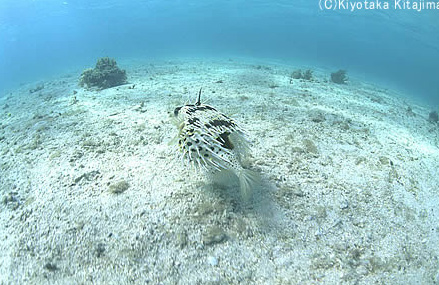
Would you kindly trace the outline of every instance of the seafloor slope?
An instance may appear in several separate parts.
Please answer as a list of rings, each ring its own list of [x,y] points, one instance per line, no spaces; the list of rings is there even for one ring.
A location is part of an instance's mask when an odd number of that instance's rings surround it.
[[[347,86],[327,82],[328,71],[316,70],[313,81],[289,80],[294,67],[226,61],[183,61],[179,60],[150,64],[120,65],[127,69],[129,84],[100,91],[88,91],[77,87],[80,72],[38,84],[26,85],[0,98],[1,121],[0,126],[1,167],[0,186],[0,284],[61,284],[96,283],[109,284],[144,283],[217,284],[256,283],[263,284],[360,282],[370,284],[377,281],[385,284],[438,282],[439,209],[439,126],[427,121],[429,109],[387,90],[352,79]],[[263,177],[263,185],[249,205],[240,202],[236,184],[225,188],[212,185],[201,176],[177,162],[168,143],[177,131],[170,121],[170,114],[176,106],[194,98],[200,86],[204,89],[203,99],[240,122],[248,132],[253,145],[251,164]]]

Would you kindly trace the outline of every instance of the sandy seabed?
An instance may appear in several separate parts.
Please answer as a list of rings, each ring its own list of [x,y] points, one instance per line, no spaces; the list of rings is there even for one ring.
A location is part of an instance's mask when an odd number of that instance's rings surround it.
[[[79,72],[46,81],[24,85],[0,98],[1,121],[0,126],[1,167],[0,186],[0,284],[294,284],[335,283],[430,284],[439,282],[439,125],[428,121],[429,107],[403,97],[395,92],[352,79],[345,86],[328,82],[330,70],[314,69],[314,81],[291,80],[291,72],[299,67],[262,62],[256,63],[240,60],[186,60],[180,59],[143,63],[119,61],[119,66],[127,70],[129,84],[100,91],[83,89],[78,86]],[[245,129],[252,144],[250,167],[261,174],[263,183],[248,203],[241,201],[236,180],[225,186],[212,184],[204,176],[175,159],[174,146],[168,144],[178,131],[169,118],[175,107],[194,100],[200,87],[204,89],[202,100],[235,119]]]

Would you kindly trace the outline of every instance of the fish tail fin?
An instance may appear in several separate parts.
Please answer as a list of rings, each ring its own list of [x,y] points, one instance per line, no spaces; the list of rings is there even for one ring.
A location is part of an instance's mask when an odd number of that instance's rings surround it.
[[[176,145],[179,139],[179,136],[177,135],[171,139],[168,143],[168,146]]]
[[[251,198],[255,189],[260,186],[261,180],[259,173],[247,169],[243,169],[239,172],[238,176],[240,185],[240,189],[242,198],[246,201],[249,201]]]

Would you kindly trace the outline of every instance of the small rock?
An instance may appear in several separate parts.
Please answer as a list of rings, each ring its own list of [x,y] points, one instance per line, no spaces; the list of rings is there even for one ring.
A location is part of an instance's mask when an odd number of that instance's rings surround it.
[[[213,256],[208,256],[207,258],[207,262],[212,266],[216,266],[218,265],[218,261],[217,258],[216,258]]]
[[[299,197],[303,197],[304,195],[304,193],[300,188],[296,187],[292,189],[292,194]]]
[[[305,148],[306,152],[314,154],[317,154],[318,152],[318,150],[316,146],[312,140],[308,139],[304,139],[302,142]]]
[[[314,210],[314,217],[316,218],[323,219],[327,217],[327,211],[325,207],[323,206],[316,206]]]
[[[306,151],[302,148],[297,146],[293,146],[291,149],[293,153],[303,153]]]
[[[44,84],[40,85],[39,85],[34,88],[30,89],[29,92],[30,93],[34,93],[36,92],[44,89]]]
[[[95,170],[85,173],[78,177],[74,179],[74,184],[81,182],[81,180],[87,181],[91,181],[95,180],[95,179],[100,173],[99,171]]]
[[[5,194],[2,199],[2,203],[5,205],[6,205],[12,209],[15,210],[22,204],[19,198],[18,197],[16,192],[12,192]]]
[[[176,239],[177,244],[182,250],[188,243],[188,237],[186,231],[182,231],[178,233]]]
[[[437,123],[439,120],[439,116],[437,111],[433,111],[429,113],[429,117],[428,121],[433,123]]]
[[[294,79],[301,79],[302,77],[302,71],[300,69],[293,71],[293,73],[291,74],[291,78]],[[291,80],[290,83],[292,83]]]
[[[57,268],[56,264],[49,262],[48,262],[44,265],[44,269],[46,269],[53,272],[54,271],[58,270],[58,266]]]
[[[299,186],[295,186],[283,185],[283,183],[280,187],[280,191],[279,193],[280,195],[285,197],[290,198],[293,196],[302,197],[305,195],[303,191],[301,190]]]
[[[95,253],[98,258],[102,256],[104,254],[105,250],[105,244],[103,243],[98,243],[95,249]]]
[[[325,115],[323,112],[317,110],[313,110],[310,114],[309,116],[311,120],[312,121],[316,123],[320,123],[325,121],[326,120]]]
[[[384,156],[380,156],[379,159],[379,163],[380,161],[381,165],[389,165],[390,163],[390,162],[389,158],[388,158]]]
[[[349,205],[348,201],[344,200],[346,201],[341,202],[340,207],[343,211],[344,210],[348,208],[349,206]]]
[[[215,243],[220,243],[226,240],[226,235],[224,231],[220,227],[216,226],[211,226],[213,227],[208,228],[204,234],[203,237],[203,244],[208,245],[217,244]]]
[[[368,270],[366,266],[362,265],[361,265],[357,267],[356,270],[357,274],[362,275],[366,275],[368,274]]]
[[[124,180],[123,180],[109,186],[109,191],[114,194],[118,194],[122,193],[128,189],[129,187],[129,183]]]

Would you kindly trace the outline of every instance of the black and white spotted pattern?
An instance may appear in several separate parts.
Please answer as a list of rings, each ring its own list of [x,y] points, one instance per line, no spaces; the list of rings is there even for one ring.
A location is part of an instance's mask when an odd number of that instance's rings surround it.
[[[244,133],[237,125],[234,120],[219,112],[214,108],[208,105],[202,104],[189,104],[174,109],[174,116],[176,117],[179,130],[178,138],[178,146],[182,160],[187,163],[208,171],[227,169],[236,169],[241,167],[239,162],[240,158],[247,147],[245,145]]]

